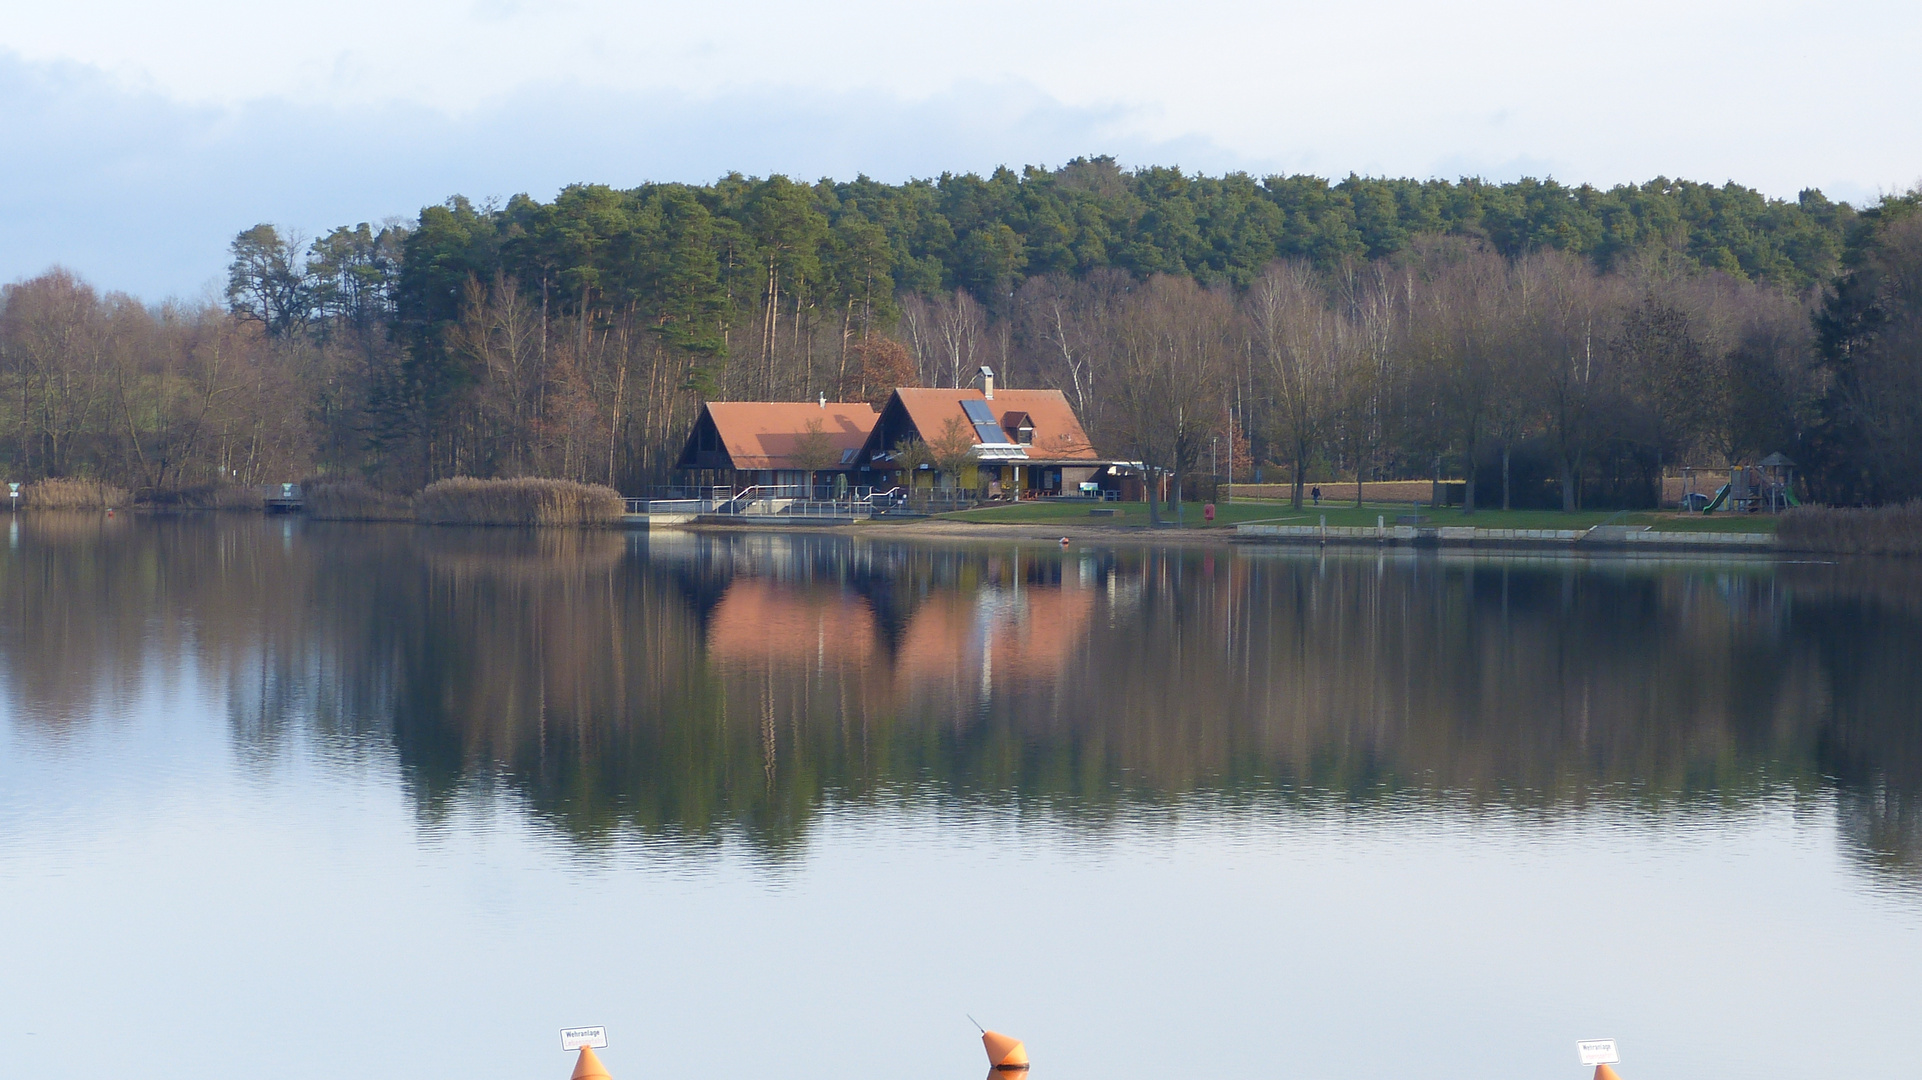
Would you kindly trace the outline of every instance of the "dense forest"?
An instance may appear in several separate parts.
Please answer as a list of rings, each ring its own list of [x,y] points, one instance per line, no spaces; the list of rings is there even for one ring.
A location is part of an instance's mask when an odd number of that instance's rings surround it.
[[[1061,167],[890,183],[729,176],[709,185],[571,186],[547,204],[523,195],[493,206],[455,197],[404,222],[338,228],[312,241],[262,224],[236,236],[225,306],[153,305],[95,290],[59,269],[6,287],[0,325],[0,460],[15,478],[98,475],[161,501],[222,484],[352,474],[401,491],[450,475],[544,475],[610,483],[632,493],[668,481],[679,443],[703,399],[869,397],[898,382],[962,385],[985,363],[1008,385],[1062,388],[1105,453],[1144,460],[1193,484],[1236,445],[1236,471],[1307,481],[1460,475],[1482,505],[1644,505],[1664,470],[1786,453],[1800,461],[1815,499],[1879,503],[1922,495],[1922,191],[1855,208],[1808,190],[1791,203],[1744,188],[1662,180],[1604,190],[1536,181],[1204,177],[1095,158]]]

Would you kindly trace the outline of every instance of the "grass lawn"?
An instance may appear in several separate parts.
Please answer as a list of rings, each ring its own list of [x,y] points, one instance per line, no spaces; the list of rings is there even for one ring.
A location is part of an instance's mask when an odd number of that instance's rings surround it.
[[[1774,530],[1775,517],[1718,513],[1711,515],[1646,512],[1583,511],[1568,513],[1550,510],[1482,510],[1466,516],[1457,509],[1431,510],[1424,506],[1418,511],[1428,525],[1523,529],[1582,529],[1605,522],[1651,526],[1659,530],[1752,532]],[[1366,504],[1358,510],[1352,503],[1328,503],[1319,509],[1307,504],[1297,512],[1286,501],[1242,500],[1218,505],[1215,529],[1246,523],[1317,525],[1325,514],[1328,526],[1373,527],[1382,517],[1391,526],[1397,517],[1413,512],[1409,504]],[[948,520],[1017,524],[1084,524],[1110,522],[1132,525],[1149,525],[1148,507],[1142,503],[1025,502],[940,515]],[[1203,503],[1184,503],[1181,524],[1190,528],[1210,527],[1203,517]],[[1173,506],[1162,504],[1163,521],[1173,523],[1177,517]],[[1092,517],[1091,508],[1117,511],[1113,517]]]

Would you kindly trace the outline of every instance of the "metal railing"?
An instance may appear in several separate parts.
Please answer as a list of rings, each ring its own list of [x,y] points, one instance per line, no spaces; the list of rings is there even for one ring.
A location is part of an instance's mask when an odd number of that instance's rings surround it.
[[[836,493],[833,485],[768,484],[745,487],[662,487],[649,490],[649,494],[624,497],[627,514],[707,514],[714,515],[827,513],[829,507],[836,516],[885,514],[890,512],[939,513],[979,506],[985,502],[1012,501],[1009,495],[995,501],[974,490],[956,489],[852,487]],[[1075,502],[1119,501],[1119,492],[1110,490],[1094,494],[1033,495],[1028,497]]]
[[[685,514],[738,516],[751,515],[781,515],[793,517],[822,517],[865,518],[905,505],[906,493],[900,488],[878,489],[860,486],[837,495],[829,485],[756,485],[745,488],[715,487],[692,494],[678,491],[665,498],[630,497],[624,499],[627,514]]]

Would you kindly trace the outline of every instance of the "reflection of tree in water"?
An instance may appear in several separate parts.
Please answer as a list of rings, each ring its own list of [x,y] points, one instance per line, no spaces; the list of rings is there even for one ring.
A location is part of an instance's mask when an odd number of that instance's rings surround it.
[[[1793,567],[1783,573],[1785,586],[1796,596],[1791,639],[1812,680],[1820,680],[1819,712],[1808,740],[1815,768],[1839,791],[1840,821],[1853,851],[1870,867],[1922,883],[1922,676],[1917,637],[1922,624],[1922,567],[1904,563],[1855,563],[1833,568]]]
[[[502,785],[583,840],[631,832],[696,841],[740,834],[775,852],[803,836],[823,805],[939,796],[953,806],[998,805],[1093,824],[1131,808],[1190,797],[1375,808],[1410,796],[1555,814],[1593,804],[1752,806],[1765,797],[1835,795],[1840,825],[1865,865],[1910,878],[1922,867],[1922,672],[1922,585],[1913,569],[1346,555],[1261,551],[930,545],[841,536],[648,536],[305,525],[294,538],[254,519],[200,520],[38,536],[6,555],[3,640],[14,711],[53,733],[188,659],[224,686],[241,750],[269,760],[290,740],[316,740],[338,752],[394,755],[428,819],[465,791]]]

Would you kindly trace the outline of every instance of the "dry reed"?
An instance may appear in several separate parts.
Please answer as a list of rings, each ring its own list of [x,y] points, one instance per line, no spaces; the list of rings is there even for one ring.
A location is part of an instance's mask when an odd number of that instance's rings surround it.
[[[1922,499],[1904,504],[1870,508],[1799,507],[1791,510],[1780,518],[1776,536],[1779,547],[1793,550],[1834,554],[1882,555],[1922,555]]]
[[[124,489],[95,480],[74,478],[50,478],[22,486],[19,501],[22,509],[37,510],[100,510],[124,507],[128,504],[128,492]]]
[[[619,524],[626,507],[621,495],[611,488],[562,480],[531,478],[486,480],[459,476],[430,485],[414,499],[416,520],[424,524],[447,524],[590,527]]]
[[[405,496],[379,490],[361,481],[349,479],[340,481],[324,480],[307,481],[301,485],[302,511],[306,517],[316,520],[361,521],[413,521],[415,514],[412,500]]]

